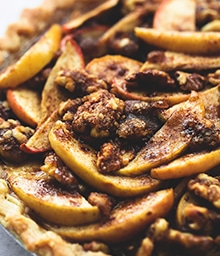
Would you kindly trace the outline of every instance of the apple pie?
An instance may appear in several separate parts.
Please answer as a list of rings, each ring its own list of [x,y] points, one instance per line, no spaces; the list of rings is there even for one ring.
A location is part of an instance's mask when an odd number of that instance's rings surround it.
[[[39,7],[24,10],[17,22],[9,26],[4,37],[0,39],[0,222],[28,251],[37,255],[64,256],[74,255],[151,256],[197,255],[212,256],[220,255],[220,103],[220,2],[216,0],[105,0],[44,0]]]

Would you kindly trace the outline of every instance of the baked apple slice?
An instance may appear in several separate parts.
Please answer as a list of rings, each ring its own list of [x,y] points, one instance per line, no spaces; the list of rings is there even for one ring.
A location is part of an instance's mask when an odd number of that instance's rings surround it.
[[[117,5],[119,1],[117,0],[111,0],[103,1],[105,2],[98,0],[94,1],[85,1],[85,2],[82,6],[81,10],[76,8],[75,7],[76,11],[73,11],[72,15],[72,19],[71,19],[66,23],[62,26],[64,32],[67,33],[77,28],[90,19],[98,16],[109,10]],[[84,7],[87,6],[87,8]]]
[[[160,185],[159,181],[151,178],[149,175],[145,175],[133,178],[129,177],[125,177],[112,175],[105,175],[99,172],[96,165],[97,159],[96,153],[93,149],[74,138],[72,134],[66,127],[65,122],[57,121],[51,130],[49,134],[49,140],[52,148],[56,153],[69,168],[78,176],[88,184],[95,188],[99,190],[115,196],[124,198],[143,194],[152,191],[156,190]]]
[[[198,92],[199,96],[203,102],[204,103],[205,113],[205,117],[208,119],[214,120],[218,120],[219,99],[220,97],[220,86],[218,85],[214,87],[212,87],[209,89]],[[186,101],[184,101],[169,108],[161,111],[160,115],[161,119],[165,121],[178,109],[182,107],[186,104]]]
[[[161,128],[161,129],[156,132],[151,139],[147,142],[146,146],[142,148],[133,160],[125,167],[120,169],[117,173],[119,175],[133,176],[142,174],[147,172],[151,169],[155,167],[159,166],[172,160],[180,155],[189,145],[192,138],[192,133],[188,132],[187,129],[190,129],[187,124],[191,120],[196,120],[204,118],[205,113],[203,101],[200,99],[197,93],[192,93],[189,99],[182,108],[180,108],[174,112]]]
[[[177,0],[163,0],[160,4],[155,13],[153,20],[153,28],[166,31],[195,31],[196,29],[195,23],[196,19],[195,15],[196,11],[196,2],[193,0],[175,1]]]
[[[69,93],[64,93],[62,89],[55,84],[55,80],[59,72],[65,69],[69,69],[73,68],[75,69],[79,69],[84,67],[84,62],[82,53],[77,43],[73,39],[72,41],[69,37],[62,40],[62,53],[52,70],[49,76],[42,92],[42,99],[40,103],[40,110],[41,116],[36,131],[33,136],[29,139],[27,143],[21,145],[22,150],[28,153],[36,153],[43,152],[47,151],[51,149],[48,137],[49,132],[54,123],[58,120],[59,116],[57,109],[60,103],[65,100],[69,97]]]
[[[11,109],[17,116],[17,117],[25,123],[33,127],[36,127],[40,119],[40,104],[41,100],[40,93],[27,87],[28,86],[20,86],[17,88],[7,90],[6,94],[7,100]]]
[[[97,58],[95,58],[88,63],[85,68],[85,69],[88,73],[96,76],[100,79],[102,79],[109,84],[111,84],[115,79],[119,80],[124,80],[125,77],[129,74],[133,73],[138,72],[141,67],[143,63],[141,62],[128,57],[125,57],[121,55],[107,55]]]
[[[42,124],[57,108],[59,104],[63,101],[67,100],[69,97],[69,93],[65,94],[63,90],[54,82],[59,72],[66,69],[66,70],[75,69],[80,69],[84,68],[84,62],[83,55],[80,48],[76,42],[68,37],[63,39],[61,43],[62,49],[62,53],[60,57],[59,57],[48,78],[42,92],[41,109],[41,117],[40,124]]]
[[[61,256],[74,255],[78,252],[78,255],[91,256],[107,256],[107,254],[100,252],[85,251],[82,246],[77,243],[72,243],[65,240],[58,234],[49,230],[47,230],[38,225],[34,219],[30,218],[27,214],[25,204],[18,198],[11,194],[8,185],[4,179],[0,179],[0,201],[1,205],[0,212],[0,220],[2,225],[14,236],[15,236],[18,241],[22,243],[27,250],[37,255],[46,255]]]
[[[188,154],[181,157],[169,163],[170,164],[160,166],[156,168],[151,169],[151,176],[154,178],[163,180],[168,179],[175,179],[189,176],[205,172],[211,169],[220,164],[220,149],[217,149],[210,152],[204,152]]]
[[[195,55],[191,55],[187,54],[168,51],[153,51],[148,54],[146,62],[142,66],[140,71],[146,71],[150,69],[157,69],[163,71],[168,71],[170,72],[180,70],[189,70],[194,70],[198,71],[215,69],[219,67],[220,63],[220,57],[218,56],[211,56]]]
[[[58,110],[56,110],[38,127],[37,128],[35,132],[29,139],[26,143],[21,144],[20,149],[25,152],[29,154],[33,154],[45,152],[50,150],[51,148],[48,136],[49,134],[50,129],[52,128],[54,124],[59,118]]]
[[[154,46],[158,47],[158,48],[176,52],[179,52],[191,54],[204,54],[204,55],[208,53],[209,55],[216,54],[220,53],[220,32],[208,32],[194,31],[196,32],[188,31],[165,31],[151,28],[137,27],[135,29],[135,35],[147,43]]]
[[[127,85],[125,80],[115,79],[112,84],[111,86],[112,86],[111,92],[119,97],[125,100],[139,100],[149,102],[163,102],[169,106],[172,106],[180,103],[185,101],[189,98],[190,94],[191,93],[173,92],[155,92],[154,95],[147,96],[145,91],[138,90],[138,88],[135,90],[131,90],[134,88],[127,88]]]
[[[45,66],[50,62],[59,48],[61,39],[61,34],[62,34],[60,25],[54,24],[20,59],[14,64],[10,66],[8,66],[4,72],[0,73],[0,88],[14,88],[19,85],[33,77],[35,75]]]
[[[75,227],[58,227],[60,228],[49,227],[56,232],[64,237],[78,241],[88,241],[99,240],[104,242],[113,243],[120,243],[127,240],[136,235],[140,232],[156,219],[159,217],[165,216],[170,210],[173,205],[174,201],[174,194],[172,189],[168,189],[164,190],[160,190],[143,196],[139,198],[129,200],[121,203],[113,209],[109,217],[106,219],[97,223]]]
[[[9,174],[8,180],[10,185],[12,189],[16,194],[27,206],[46,220],[52,223],[63,225],[77,225],[89,223],[97,221],[101,216],[98,206],[93,206],[82,196],[76,191],[68,191],[64,190],[55,183],[54,180],[50,180],[45,174],[40,172],[40,167],[26,164],[28,165],[22,167],[22,172],[19,168],[11,168]]]

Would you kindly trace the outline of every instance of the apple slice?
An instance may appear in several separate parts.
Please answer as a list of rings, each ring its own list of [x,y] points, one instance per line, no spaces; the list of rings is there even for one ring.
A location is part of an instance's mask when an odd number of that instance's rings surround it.
[[[217,149],[210,152],[203,152],[185,155],[169,163],[170,164],[160,166],[156,168],[151,169],[151,177],[163,180],[170,179],[175,179],[189,176],[205,172],[211,169],[220,164],[220,149]]]
[[[146,144],[138,153],[134,159],[126,166],[122,168],[116,173],[119,175],[134,176],[143,174],[147,172],[152,168],[157,167],[170,161],[178,157],[189,145],[193,135],[187,133],[187,122],[191,120],[196,118],[200,119],[204,118],[205,112],[203,101],[200,98],[196,92],[193,92],[190,97],[185,103],[183,107],[176,110],[165,123],[151,138]]]
[[[147,59],[143,65],[140,70],[141,73],[150,69],[155,69],[168,72],[173,72],[177,70],[186,71],[192,70],[200,72],[203,70],[209,70],[213,69],[213,70],[217,69],[220,65],[220,57],[218,56],[210,56],[196,55],[192,55],[181,53],[166,51],[153,51],[148,54]]]
[[[205,116],[207,119],[216,120],[218,119],[219,113],[218,115],[220,92],[220,86],[218,85],[205,90],[198,93],[200,97],[204,104],[205,110]],[[161,111],[160,116],[161,119],[165,121],[178,109],[186,105],[186,101],[175,105],[167,109]]]
[[[49,134],[50,129],[52,128],[54,124],[59,118],[58,110],[56,110],[47,118],[48,119],[39,126],[37,128],[34,134],[29,139],[26,143],[21,144],[20,149],[25,152],[29,154],[33,154],[45,152],[51,150],[51,148],[48,136]]]
[[[98,206],[93,206],[81,195],[76,191],[68,191],[64,190],[51,180],[47,178],[48,176],[40,172],[40,165],[38,170],[36,166],[33,169],[32,165],[27,164],[27,165],[22,167],[22,171],[19,170],[19,168],[10,168],[9,176],[8,180],[10,185],[12,189],[17,195],[29,208],[33,210],[42,217],[51,223],[54,223],[62,225],[76,225],[87,224],[99,220],[101,216]]]
[[[25,54],[14,64],[8,67],[4,72],[0,73],[0,88],[14,88],[26,81],[38,73],[44,66],[50,62],[59,48],[61,39],[61,35],[62,31],[60,25],[54,24]]]
[[[24,85],[21,86],[17,88],[7,90],[6,94],[7,100],[11,109],[15,113],[17,117],[25,123],[33,127],[36,127],[40,118],[40,104],[41,100],[40,93],[37,91],[31,89]]]
[[[169,212],[173,205],[174,201],[174,194],[172,189],[168,189],[150,193],[139,198],[137,198],[122,202],[116,207],[112,211],[109,217],[101,222],[92,224],[75,227],[60,227],[58,228],[49,226],[51,229],[61,235],[61,236],[81,242],[86,241],[100,240],[101,241],[111,243],[120,243],[127,240],[136,235],[147,227],[151,223],[159,217],[164,217]]]
[[[139,100],[149,102],[159,102],[159,101],[163,102],[169,106],[172,106],[185,101],[190,97],[190,96],[189,92],[188,94],[180,92],[158,92],[153,95],[147,96],[145,91],[137,90],[137,89],[133,91],[133,90],[127,88],[125,80],[115,79],[112,83],[112,87],[111,92],[113,93],[120,98],[124,99],[125,100]]]
[[[172,30],[173,31],[195,31],[196,29],[196,22],[195,24],[196,19],[195,15],[196,11],[196,2],[193,0],[186,0],[182,1],[174,0],[163,0],[160,4],[155,13],[153,21],[153,28],[166,31]]]
[[[52,148],[56,153],[69,168],[78,176],[88,184],[95,188],[99,190],[115,196],[123,198],[135,196],[144,194],[157,189],[161,184],[158,180],[152,178],[148,175],[139,176],[134,178],[132,177],[125,177],[114,175],[105,175],[99,172],[96,165],[97,160],[97,156],[95,151],[90,147],[74,138],[72,133],[69,131],[64,123],[60,121],[57,121],[51,130],[49,134],[49,140]]]
[[[63,90],[54,84],[54,81],[59,71],[64,68],[68,69],[73,68],[84,68],[84,63],[83,56],[79,47],[77,43],[69,38],[65,37],[62,42],[61,47],[63,51],[61,55],[57,61],[50,74],[44,87],[42,94],[42,99],[40,105],[40,109],[41,117],[38,123],[38,126],[33,136],[29,139],[27,143],[21,145],[21,149],[26,152],[31,154],[43,152],[47,151],[51,149],[50,143],[48,137],[49,132],[55,122],[59,117],[58,111],[58,107],[61,102],[66,100],[69,96],[69,94],[64,93]]]
[[[107,0],[105,1],[92,1],[92,3],[91,4],[89,0],[87,3],[88,4],[83,5],[83,11],[79,9],[78,11],[76,8],[76,12],[74,9],[72,16],[72,19],[63,25],[62,28],[65,33],[67,33],[77,28],[87,21],[88,20],[94,17],[96,17],[102,14],[106,11],[112,8],[117,5],[119,1],[117,0]],[[87,6],[87,9],[84,7]]]
[[[138,72],[141,67],[144,64],[141,62],[128,57],[126,57],[119,55],[106,55],[98,58],[95,58],[88,63],[85,68],[86,71],[90,74],[94,75],[100,79],[102,79],[109,84],[111,84],[115,79],[120,80],[124,80],[125,77],[129,74],[133,73]]]
[[[55,65],[51,71],[42,92],[41,111],[41,117],[40,124],[42,124],[57,108],[59,104],[63,101],[67,100],[69,97],[69,92],[64,93],[64,90],[57,85],[56,86],[55,80],[59,72],[66,69],[68,70],[73,69],[80,69],[84,68],[84,62],[83,55],[80,48],[76,42],[68,37],[66,37],[61,41],[62,51],[63,51],[61,55],[58,59]]]
[[[193,54],[207,54],[211,55],[212,54],[216,54],[220,53],[220,33],[218,32],[184,31],[164,31],[151,28],[137,27],[135,29],[135,35],[147,43],[162,49],[178,52]]]

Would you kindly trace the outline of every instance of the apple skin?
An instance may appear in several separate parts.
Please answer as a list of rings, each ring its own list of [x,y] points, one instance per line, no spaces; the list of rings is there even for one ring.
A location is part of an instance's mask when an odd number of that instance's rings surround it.
[[[170,0],[163,0],[160,4],[155,13],[153,21],[153,28],[156,29],[167,31],[195,31],[196,29],[195,17],[196,9],[196,4],[194,0],[186,0],[182,1]]]
[[[41,101],[39,92],[32,90],[25,86],[20,86],[20,87],[13,89],[11,89],[7,90],[6,95],[7,100],[10,107],[15,114],[20,120],[29,125],[32,127],[36,127],[40,118],[40,101]]]
[[[46,121],[36,128],[36,130],[33,136],[29,138],[29,140],[25,143],[21,144],[20,149],[25,152],[29,154],[43,153],[44,152],[51,150],[50,141],[49,143],[48,135],[54,124],[59,118],[59,115],[58,110],[55,110],[48,118]]]
[[[48,136],[49,132],[53,125],[59,118],[58,110],[60,103],[66,101],[69,97],[69,93],[64,93],[54,82],[57,76],[58,72],[64,69],[69,69],[73,68],[78,69],[83,69],[85,65],[82,52],[78,44],[70,37],[66,35],[61,42],[60,48],[62,53],[58,59],[55,65],[51,71],[49,76],[46,82],[41,95],[41,100],[39,104],[39,111],[41,115],[35,132],[33,136],[29,139],[27,143],[22,144],[20,148],[26,153],[33,154],[45,152],[51,150],[50,141],[49,143]]]
[[[63,70],[69,70],[74,69],[78,70],[83,69],[85,65],[83,55],[81,50],[78,44],[70,37],[66,36],[61,40],[60,48],[62,53],[56,62],[50,73],[42,91],[41,106],[41,119],[38,126],[45,122],[50,115],[58,108],[60,103],[67,100],[70,96],[68,92],[64,93],[64,92],[60,87],[56,85],[55,80],[59,72]]]

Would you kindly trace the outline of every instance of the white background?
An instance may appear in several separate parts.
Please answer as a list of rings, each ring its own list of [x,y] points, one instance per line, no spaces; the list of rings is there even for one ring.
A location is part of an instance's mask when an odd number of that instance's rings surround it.
[[[5,32],[7,25],[8,24],[12,23],[18,20],[19,17],[22,9],[25,8],[32,8],[37,6],[41,4],[43,0],[0,0],[1,7],[0,10],[0,36],[2,36]]]
[[[0,37],[4,35],[6,29],[8,24],[12,23],[17,21],[20,15],[22,9],[26,7],[28,8],[32,8],[37,6],[41,4],[43,0],[0,0],[1,7],[0,10]],[[0,256],[27,256],[32,255],[27,252],[25,252],[23,248],[17,243],[4,231],[0,225]]]

